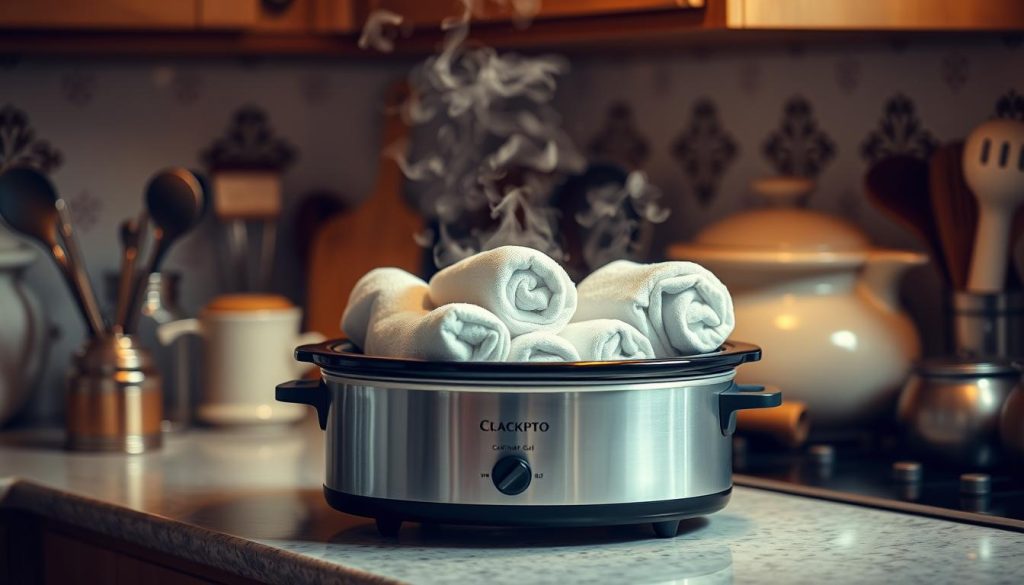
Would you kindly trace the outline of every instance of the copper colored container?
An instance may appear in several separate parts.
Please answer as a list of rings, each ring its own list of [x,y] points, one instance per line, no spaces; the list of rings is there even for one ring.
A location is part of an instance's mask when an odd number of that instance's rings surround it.
[[[68,381],[66,400],[67,449],[83,451],[115,451],[135,454],[158,448],[161,444],[162,397],[160,376],[151,354],[138,345],[138,339],[132,336],[114,335],[89,340],[80,352],[75,355]]]

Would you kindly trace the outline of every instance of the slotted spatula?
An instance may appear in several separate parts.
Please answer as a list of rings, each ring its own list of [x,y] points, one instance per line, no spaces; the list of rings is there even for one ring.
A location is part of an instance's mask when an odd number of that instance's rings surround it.
[[[966,181],[977,199],[979,213],[967,289],[976,292],[999,292],[1004,289],[1009,261],[1009,247],[1012,219],[1017,209],[1024,201],[1024,123],[1008,119],[996,119],[984,123],[974,130],[966,141],[963,154],[963,170]]]

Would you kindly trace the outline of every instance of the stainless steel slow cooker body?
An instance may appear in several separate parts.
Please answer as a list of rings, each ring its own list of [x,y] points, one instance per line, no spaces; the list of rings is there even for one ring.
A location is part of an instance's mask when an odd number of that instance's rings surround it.
[[[376,518],[383,533],[394,533],[402,520],[509,525],[601,525],[654,522],[658,534],[673,535],[680,519],[713,512],[725,506],[731,492],[731,436],[738,410],[779,405],[780,393],[734,384],[735,366],[760,358],[758,347],[731,342],[714,354],[664,360],[562,364],[442,363],[361,356],[348,342],[336,341],[297,348],[296,358],[321,366],[321,380],[288,382],[277,387],[277,400],[315,405],[328,442],[325,493],[331,505],[343,511]]]

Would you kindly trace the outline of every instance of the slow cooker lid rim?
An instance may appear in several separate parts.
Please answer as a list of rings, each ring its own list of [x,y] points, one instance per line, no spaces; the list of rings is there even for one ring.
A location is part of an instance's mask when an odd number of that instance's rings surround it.
[[[317,365],[326,373],[336,376],[357,375],[361,378],[379,376],[394,379],[418,380],[443,378],[473,381],[554,381],[575,380],[593,382],[603,382],[677,379],[684,382],[687,378],[730,372],[741,364],[760,360],[762,350],[756,345],[728,340],[718,352],[693,356],[647,360],[608,362],[540,363],[495,362],[436,362],[362,355],[352,351],[354,345],[346,339],[336,339],[317,344],[301,346],[295,350],[296,360]]]

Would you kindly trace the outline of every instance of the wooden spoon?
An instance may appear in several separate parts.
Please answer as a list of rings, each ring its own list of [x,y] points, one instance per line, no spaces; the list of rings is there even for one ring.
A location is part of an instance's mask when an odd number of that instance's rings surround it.
[[[881,160],[870,168],[865,179],[865,185],[869,200],[877,207],[910,229],[925,243],[947,282],[951,280],[939,232],[936,228],[929,193],[929,165],[921,159],[907,155],[896,155]]]
[[[962,158],[963,142],[959,141],[944,145],[937,149],[930,159],[930,199],[936,227],[938,230],[948,272],[955,290],[965,290],[967,285],[971,252],[974,240],[977,221],[977,203],[964,179],[962,171]]]

